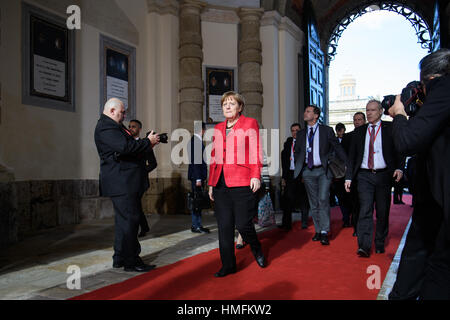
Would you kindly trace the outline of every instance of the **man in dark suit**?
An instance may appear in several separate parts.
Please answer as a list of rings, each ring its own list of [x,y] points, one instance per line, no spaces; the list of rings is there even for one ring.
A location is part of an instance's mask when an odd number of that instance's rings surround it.
[[[353,186],[349,195],[349,207],[351,218],[351,223],[354,229],[353,236],[357,237],[357,224],[359,213],[360,206],[359,205],[359,198],[357,190],[357,181],[352,181]],[[354,130],[350,132],[345,134],[344,135],[341,143],[348,158],[350,152],[350,148],[355,131]],[[366,115],[362,112],[356,112],[353,117],[353,123],[355,129],[361,126],[366,124]]]
[[[297,132],[301,130],[301,127],[299,123],[295,123],[291,125],[291,132],[292,136],[288,138],[284,144],[284,147],[281,153],[282,175],[282,184],[284,189],[282,205],[283,209],[282,224],[278,227],[285,230],[290,230],[292,226],[292,213],[297,207],[299,204],[302,215],[302,229],[308,229],[309,206],[305,187],[300,177],[294,178],[295,163],[294,154],[294,147],[295,145]]]
[[[308,106],[305,110],[304,115],[304,119],[307,123],[307,127],[298,132],[296,138],[295,151],[295,163],[294,180],[301,175],[304,180],[315,228],[315,234],[312,241],[320,241],[322,245],[329,245],[330,219],[330,186],[332,177],[332,173],[328,170],[328,160],[334,150],[336,156],[345,162],[346,158],[345,152],[336,137],[334,131],[331,127],[319,124],[318,121],[321,112],[320,108],[313,106]]]
[[[153,148],[149,148],[143,155],[142,160],[142,173],[144,177],[144,183],[142,191],[141,199],[145,192],[149,189],[150,185],[149,180],[149,173],[157,167],[157,163]],[[138,120],[134,119],[129,121],[129,130],[135,140],[140,140],[140,135],[142,128],[142,123]],[[139,237],[145,237],[146,233],[150,231],[146,217],[141,206],[140,230]]]
[[[125,113],[124,104],[118,99],[112,98],[105,104],[104,111],[97,123],[94,136],[97,149],[100,159],[100,195],[112,198],[115,214],[115,240],[114,245],[113,268],[119,268],[124,267],[124,271],[147,272],[156,266],[145,264],[139,256],[140,252],[140,245],[137,237],[141,212],[141,194],[145,184],[145,180],[142,171],[142,154],[159,142],[159,137],[152,132],[147,139],[135,140],[129,131],[123,124]]]
[[[392,132],[392,123],[381,121],[383,110],[380,102],[376,100],[370,100],[366,107],[367,119],[369,123],[356,129],[353,137],[347,164],[346,182],[345,183],[346,191],[350,192],[352,181],[356,179],[358,184],[358,192],[360,203],[360,212],[357,227],[358,247],[357,254],[362,257],[369,257],[372,245],[373,225],[373,215],[374,201],[376,205],[377,224],[375,238],[376,253],[384,253],[385,240],[388,233],[390,204],[391,204],[392,177],[399,181],[403,174],[404,161],[394,147]]]
[[[414,299],[450,300],[450,168],[449,164],[450,150],[450,49],[441,49],[426,56],[420,63],[420,78],[426,95],[423,104],[414,116],[408,119],[403,105],[398,96],[395,103],[389,110],[389,114],[394,117],[393,124],[394,142],[398,150],[404,154],[410,156],[415,155],[414,174],[414,208],[411,224],[402,254],[396,280],[389,298],[394,299]]]
[[[195,122],[194,134],[189,143],[188,148],[190,157],[190,161],[188,171],[188,180],[190,180],[192,185],[192,193],[199,192],[203,189],[207,176],[207,165],[203,157],[205,148],[203,141],[203,136],[206,129],[206,124],[202,122]],[[192,220],[191,231],[194,233],[210,233],[209,229],[203,227],[202,222],[201,209],[193,208],[192,213]],[[196,127],[201,123],[201,128]]]

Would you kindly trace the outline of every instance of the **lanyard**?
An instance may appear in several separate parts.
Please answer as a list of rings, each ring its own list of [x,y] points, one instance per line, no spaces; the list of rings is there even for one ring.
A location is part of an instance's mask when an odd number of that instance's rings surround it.
[[[379,132],[380,132],[381,127],[381,123],[377,131],[373,140],[374,144],[375,142],[377,137]],[[370,139],[372,137],[371,133],[370,126],[368,128],[369,135]]]

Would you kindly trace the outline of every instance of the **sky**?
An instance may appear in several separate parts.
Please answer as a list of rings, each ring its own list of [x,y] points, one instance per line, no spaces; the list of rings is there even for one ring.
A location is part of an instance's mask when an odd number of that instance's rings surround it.
[[[381,100],[385,95],[394,94],[399,94],[408,83],[414,80],[419,80],[419,61],[429,53],[421,47],[412,24],[402,16],[396,13],[381,10],[367,13],[353,21],[343,33],[338,43],[335,59],[331,61],[329,70],[330,82],[330,100],[335,100],[339,93],[339,81],[344,74],[352,74],[356,80],[356,95],[362,98],[380,96]]]

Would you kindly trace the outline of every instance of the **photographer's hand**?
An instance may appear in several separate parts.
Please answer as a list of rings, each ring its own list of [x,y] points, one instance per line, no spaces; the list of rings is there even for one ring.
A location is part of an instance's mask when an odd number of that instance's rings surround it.
[[[405,111],[403,103],[401,101],[401,95],[397,95],[396,98],[395,102],[392,106],[388,111],[390,116],[393,118],[398,115],[400,114],[405,116],[406,118],[407,116],[407,115]]]
[[[155,135],[154,131],[151,131],[149,135],[148,134],[148,139],[149,139],[152,145],[152,147],[153,147],[158,144],[160,143],[160,138],[156,133]]]
[[[396,182],[398,182],[402,179],[403,175],[403,172],[402,171],[397,169],[398,170],[395,170],[393,177],[396,178]]]

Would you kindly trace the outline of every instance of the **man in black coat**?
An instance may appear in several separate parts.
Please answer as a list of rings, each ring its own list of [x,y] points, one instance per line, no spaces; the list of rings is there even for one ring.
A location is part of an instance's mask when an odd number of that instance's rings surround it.
[[[203,143],[203,136],[206,129],[206,123],[201,122],[201,128],[195,128],[195,132],[188,145],[188,149],[190,161],[188,169],[188,178],[191,182],[192,188],[192,193],[198,193],[202,191],[205,182],[207,178],[207,165],[204,159],[204,155],[205,147]],[[191,232],[196,233],[210,233],[209,229],[202,226],[202,209],[197,208],[193,208],[192,213],[192,219]],[[196,122],[197,126],[200,122]]]
[[[393,176],[398,182],[403,176],[404,160],[395,149],[393,141],[392,128],[392,123],[381,121],[383,110],[380,101],[372,100],[367,103],[366,109],[367,119],[369,123],[356,129],[353,137],[347,164],[346,180],[345,185],[346,191],[350,192],[352,181],[356,179],[360,205],[360,209],[357,227],[358,247],[357,254],[362,257],[369,257],[372,245],[373,229],[373,211],[375,202],[377,220],[375,238],[376,253],[385,253],[385,240],[388,233],[392,183]]]
[[[141,199],[144,194],[150,187],[149,178],[149,173],[153,171],[157,167],[157,163],[153,148],[150,148],[146,151],[145,151],[142,157],[142,175],[143,173],[145,183],[142,190]],[[138,120],[134,119],[130,120],[128,128],[132,135],[135,140],[140,140],[140,135],[142,128],[142,123]],[[140,230],[139,237],[144,237],[150,229],[145,215],[141,207]]]
[[[359,213],[360,206],[359,205],[359,198],[357,190],[357,181],[353,181],[352,184],[353,186],[349,195],[349,199],[348,204],[350,210],[351,218],[351,223],[354,229],[353,236],[357,237],[357,224]],[[350,152],[350,148],[355,131],[355,130],[344,134],[341,144],[348,158]],[[366,124],[366,115],[362,112],[356,112],[353,117],[353,123],[355,129],[361,126]]]
[[[294,153],[295,161],[294,179],[300,176],[303,178],[308,197],[315,229],[315,234],[312,240],[319,241],[323,245],[329,245],[330,221],[330,187],[333,176],[330,170],[328,170],[328,161],[333,153],[344,162],[346,161],[346,156],[343,149],[335,135],[333,128],[319,124],[318,120],[321,113],[320,107],[312,106],[305,107],[304,118],[308,126],[297,133]]]
[[[440,49],[424,58],[420,63],[421,75],[421,80],[426,96],[423,105],[414,116],[407,120],[405,109],[398,95],[394,105],[389,110],[389,114],[394,118],[393,125],[394,141],[398,150],[406,155],[416,155],[414,177],[415,201],[411,224],[402,254],[396,281],[389,298],[396,299],[450,299],[450,168],[449,164],[450,154],[450,49]]]
[[[301,130],[301,127],[299,123],[295,123],[291,125],[291,136],[285,141],[283,149],[281,153],[282,177],[282,185],[284,188],[282,203],[283,214],[282,219],[282,224],[278,227],[285,230],[290,230],[292,226],[292,213],[299,205],[302,215],[302,229],[308,229],[309,205],[305,187],[300,177],[294,178],[295,163],[294,154],[294,147],[295,145],[297,132]]]
[[[111,198],[115,212],[115,239],[114,246],[113,267],[118,268],[124,267],[125,271],[147,272],[156,266],[144,264],[140,257],[140,246],[137,236],[141,212],[141,194],[146,182],[142,172],[142,160],[143,154],[159,142],[159,137],[151,133],[147,139],[135,140],[123,123],[125,112],[124,104],[118,99],[112,98],[105,104],[104,111],[97,124],[95,131],[95,142],[100,159],[100,195]]]

